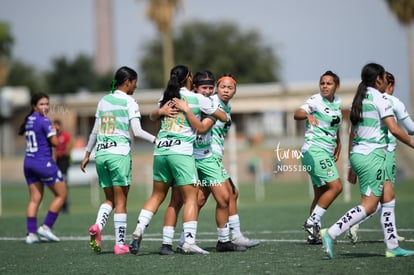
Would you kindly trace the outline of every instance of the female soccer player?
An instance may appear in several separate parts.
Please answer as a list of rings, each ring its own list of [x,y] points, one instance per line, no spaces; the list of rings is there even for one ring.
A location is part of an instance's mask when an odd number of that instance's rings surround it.
[[[334,163],[338,160],[341,148],[341,144],[339,136],[339,131],[342,120],[342,112],[341,114],[342,103],[339,97],[335,94],[340,85],[340,80],[338,76],[331,71],[327,71],[320,77],[319,84],[320,92],[312,96],[294,113],[294,120],[306,120],[305,141],[301,150],[303,155],[302,164],[312,168],[307,172],[311,178],[314,194],[314,198],[310,207],[310,215],[304,223],[304,230],[308,232],[307,242],[310,244],[321,244],[320,231],[323,216],[328,208],[335,199],[342,191],[342,185],[339,174]]]
[[[394,205],[393,192],[391,181],[387,181],[386,166],[386,158],[388,143],[388,130],[392,133],[396,138],[410,147],[414,149],[414,141],[400,128],[396,122],[391,104],[387,97],[383,95],[387,85],[386,72],[380,64],[370,63],[363,67],[361,74],[361,81],[353,100],[350,117],[352,125],[350,133],[350,162],[351,166],[348,172],[348,178],[350,182],[355,182],[355,178],[358,177],[361,196],[361,203],[348,211],[335,223],[327,229],[320,230],[325,252],[329,258],[333,259],[333,243],[337,237],[375,211],[379,202],[382,206],[381,220],[386,248],[385,257],[393,257],[414,255],[414,251],[402,249],[398,244],[394,208],[389,206]]]
[[[29,200],[26,212],[28,233],[26,239],[27,244],[35,243],[40,241],[39,236],[45,238],[50,241],[59,242],[59,238],[52,233],[52,228],[67,197],[67,189],[61,172],[54,161],[52,155],[52,146],[56,147],[58,143],[56,132],[47,116],[49,109],[49,95],[42,93],[37,93],[32,96],[31,101],[31,111],[26,117],[19,130],[19,135],[25,135],[27,143],[26,152],[24,162],[24,173],[29,189]],[[44,194],[44,186],[48,187],[54,195],[54,198],[51,202],[46,216],[42,225],[37,230],[37,213]]]
[[[115,209],[114,217],[115,237],[114,254],[129,254],[129,248],[125,243],[127,223],[127,198],[131,181],[132,160],[131,159],[131,138],[128,130],[131,128],[135,137],[141,138],[150,142],[155,143],[155,137],[142,129],[140,122],[141,117],[139,107],[136,101],[131,96],[134,92],[136,88],[138,77],[137,72],[128,67],[121,67],[116,71],[112,85],[111,93],[105,96],[99,101],[95,117],[95,123],[89,138],[84,159],[81,164],[81,169],[84,173],[92,151],[96,143],[96,168],[99,180],[99,184],[105,194],[105,200],[101,205],[98,211],[95,223],[89,228],[90,238],[90,247],[96,252],[101,252],[101,231],[105,226],[110,215],[113,209]]]
[[[406,130],[409,135],[414,135],[414,123],[406,110],[405,104],[392,94],[394,94],[395,78],[390,72],[386,72],[387,84],[388,82],[385,92],[391,103],[395,117],[398,123]],[[388,178],[391,182],[393,189],[395,184],[396,170],[396,160],[395,153],[397,144],[396,139],[389,131],[388,133],[389,141],[387,149],[386,166]],[[349,229],[347,235],[350,239],[352,243],[356,243],[358,239],[358,234],[359,224],[356,224]],[[376,211],[372,214],[363,220],[361,223],[367,220],[380,211],[381,207],[381,203],[379,203]],[[403,241],[406,239],[404,237],[397,235],[398,241]],[[390,204],[389,207],[395,208],[395,199],[394,200],[394,204]],[[393,193],[392,197],[396,198]]]

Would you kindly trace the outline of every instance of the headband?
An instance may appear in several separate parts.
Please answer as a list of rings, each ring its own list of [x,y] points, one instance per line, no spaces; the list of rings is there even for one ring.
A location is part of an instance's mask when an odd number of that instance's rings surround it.
[[[224,77],[220,77],[217,82],[218,83],[219,83],[225,80],[229,80],[231,82],[235,85],[237,84],[236,80],[233,78],[229,76],[222,76]]]
[[[210,85],[214,86],[214,84],[215,84],[213,79],[204,79],[206,80],[201,80],[193,83],[198,86],[205,85]]]

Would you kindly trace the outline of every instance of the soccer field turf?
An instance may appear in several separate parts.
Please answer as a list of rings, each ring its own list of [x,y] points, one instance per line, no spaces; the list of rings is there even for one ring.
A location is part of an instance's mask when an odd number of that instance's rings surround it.
[[[59,215],[54,231],[61,239],[61,243],[45,243],[30,245],[24,243],[26,227],[24,214],[28,196],[26,187],[22,184],[2,186],[3,214],[0,218],[0,274],[147,274],[151,272],[157,274],[317,274],[412,274],[414,269],[414,257],[392,258],[384,258],[385,246],[378,216],[374,217],[361,226],[360,241],[354,245],[341,235],[334,246],[335,259],[327,260],[320,245],[308,245],[305,240],[306,234],[301,227],[308,215],[310,200],[307,183],[270,183],[265,186],[265,198],[261,201],[255,201],[255,189],[253,185],[240,185],[239,211],[242,229],[246,236],[260,240],[261,244],[244,252],[220,253],[214,252],[217,239],[214,212],[215,202],[212,197],[200,214],[197,241],[200,246],[210,251],[210,255],[184,255],[160,256],[158,252],[161,245],[161,237],[164,210],[167,202],[163,204],[147,230],[138,255],[113,255],[114,235],[112,216],[103,232],[103,252],[95,255],[89,248],[88,228],[94,222],[98,205],[93,204],[94,199],[91,195],[89,186],[70,187],[71,213]],[[399,234],[407,240],[400,243],[401,247],[414,250],[414,183],[406,181],[396,186],[396,196],[397,200],[396,213]],[[144,186],[133,186],[129,195],[127,242],[135,226],[138,213],[144,202],[148,192]],[[357,187],[352,186],[352,202],[344,203],[342,194],[328,210],[324,218],[324,226],[329,226],[334,222],[347,210],[359,202]],[[51,196],[47,189],[45,199],[39,212],[40,223],[46,212]],[[175,235],[177,240],[181,229],[179,224]]]

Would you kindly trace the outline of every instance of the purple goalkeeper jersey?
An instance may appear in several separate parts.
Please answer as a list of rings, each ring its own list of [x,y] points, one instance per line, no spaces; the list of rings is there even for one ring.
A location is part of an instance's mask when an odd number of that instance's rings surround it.
[[[52,152],[51,147],[48,140],[51,136],[56,135],[55,129],[53,129],[49,118],[38,113],[34,113],[29,116],[26,122],[25,130],[25,134],[27,143],[26,152],[26,159],[41,160],[52,159]]]

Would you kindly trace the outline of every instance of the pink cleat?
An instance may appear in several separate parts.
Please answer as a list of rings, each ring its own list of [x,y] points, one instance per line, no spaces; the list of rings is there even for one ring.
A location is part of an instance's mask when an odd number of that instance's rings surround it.
[[[90,246],[93,251],[97,253],[101,252],[101,231],[98,225],[99,224],[94,224],[89,228],[90,238]]]
[[[114,246],[114,254],[119,255],[125,254],[129,254],[130,253],[128,245],[123,244],[125,245],[120,246],[116,244]]]

